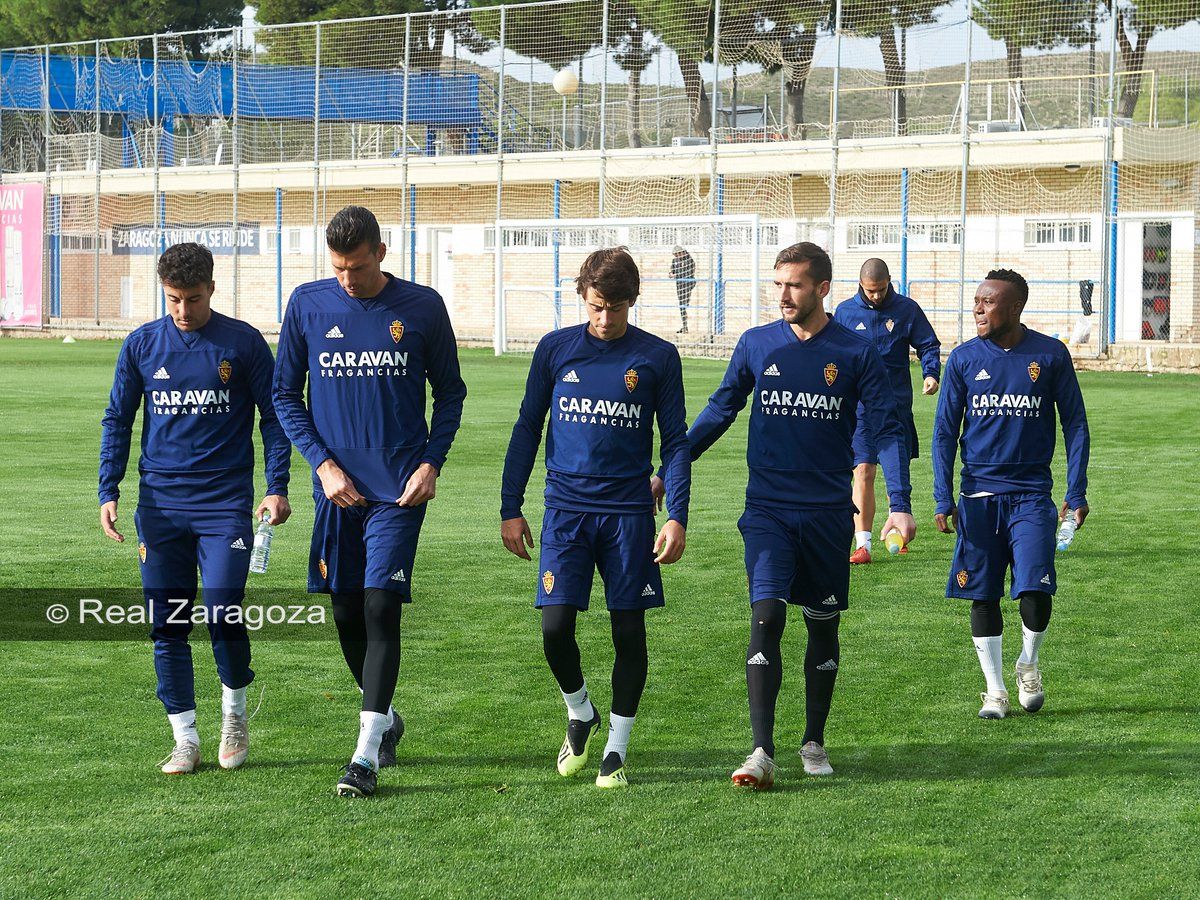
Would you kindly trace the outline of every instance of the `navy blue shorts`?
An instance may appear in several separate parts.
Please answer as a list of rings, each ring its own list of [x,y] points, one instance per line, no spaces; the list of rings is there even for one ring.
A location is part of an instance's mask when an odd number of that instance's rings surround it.
[[[428,504],[415,507],[401,507],[393,503],[370,503],[366,506],[340,508],[320,493],[314,493],[315,511],[307,590],[311,593],[348,593],[370,588],[383,589],[400,594],[405,602],[411,602],[412,576],[420,530]]]
[[[606,601],[608,610],[649,609],[665,605],[659,565],[654,562],[655,521],[652,514],[612,514],[546,509],[543,521],[536,606],[571,605],[583,610],[588,608],[594,571],[598,570],[605,587]]]
[[[1053,499],[1047,494],[1005,494],[976,498],[960,497],[956,521],[957,539],[946,595],[951,598],[998,601],[1003,595],[1006,571],[1012,569],[1010,596],[1017,599],[1022,593],[1039,591],[1053,595],[1057,589],[1054,559],[1058,514]]]
[[[751,604],[764,599],[780,599],[824,612],[843,610],[848,607],[850,568],[847,551],[853,535],[853,517],[850,509],[795,509],[748,505],[738,523],[745,545],[745,558]]]
[[[203,584],[206,604],[237,605],[243,601],[253,543],[253,521],[249,511],[191,511],[138,507],[135,512],[134,521],[139,540],[138,548],[143,586],[148,599],[195,599],[197,592],[197,567]]]
[[[866,464],[879,465],[878,448],[863,415],[860,405],[858,419],[852,439],[852,447],[855,466]],[[896,407],[906,437],[909,456],[913,459],[919,458],[919,440],[911,408]]]

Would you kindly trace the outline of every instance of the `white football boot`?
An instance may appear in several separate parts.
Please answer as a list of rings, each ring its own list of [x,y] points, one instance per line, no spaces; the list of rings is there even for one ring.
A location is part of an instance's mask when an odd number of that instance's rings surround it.
[[[245,714],[228,713],[223,716],[222,723],[221,739],[219,751],[219,765],[225,769],[234,769],[240,767],[247,759],[249,742],[248,729],[248,721]]]
[[[200,756],[198,746],[190,741],[185,741],[176,744],[171,753],[161,764],[161,771],[165,774],[169,775],[190,774],[195,772],[200,763]]]
[[[812,740],[804,744],[799,752],[805,772],[810,775],[819,776],[830,776],[835,772],[829,762],[828,754],[823,746]]]
[[[756,749],[732,775],[732,781],[735,786],[742,787],[749,787],[759,790],[766,790],[771,788],[773,784],[776,770],[776,765],[771,757],[760,747]]]
[[[990,694],[984,691],[981,695],[982,706],[978,714],[979,718],[996,720],[1005,718],[1010,706],[1007,692],[1000,694]]]
[[[1045,696],[1040,670],[1036,664],[1030,665],[1022,664],[1019,660],[1016,664],[1016,677],[1018,688],[1020,705],[1028,712],[1035,712],[1041,709],[1044,704]]]

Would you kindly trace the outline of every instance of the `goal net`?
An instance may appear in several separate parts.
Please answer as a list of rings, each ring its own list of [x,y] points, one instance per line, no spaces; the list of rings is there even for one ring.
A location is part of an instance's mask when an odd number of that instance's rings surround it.
[[[757,215],[706,217],[500,220],[496,228],[495,353],[530,352],[545,333],[586,321],[586,310],[573,282],[588,254],[602,247],[626,246],[639,266],[642,292],[630,315],[630,323],[674,342],[689,355],[727,355],[741,332],[759,321],[764,287],[771,283],[760,254],[764,228]]]

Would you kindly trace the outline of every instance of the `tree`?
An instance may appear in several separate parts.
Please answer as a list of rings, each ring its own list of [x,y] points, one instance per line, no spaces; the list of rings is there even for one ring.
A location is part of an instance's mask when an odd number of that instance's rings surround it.
[[[610,10],[610,35],[611,57],[614,63],[628,74],[627,102],[629,107],[628,126],[629,146],[642,147],[641,126],[641,81],[642,75],[663,46],[655,42],[637,9],[627,0],[615,0]]]
[[[714,15],[710,0],[630,0],[631,4],[648,29],[660,37],[666,45],[675,50],[688,102],[692,134],[706,135],[712,125],[711,104],[699,68],[701,62],[711,60],[714,26]]]
[[[758,55],[762,57],[768,71],[779,71],[787,101],[784,121],[786,125],[804,128],[806,90],[820,30],[829,28],[834,4],[827,0],[765,0],[758,6],[755,27],[757,33]]]
[[[849,30],[878,37],[884,68],[885,85],[890,89],[896,133],[902,135],[907,134],[907,109],[905,87],[907,80],[907,31],[916,26],[936,21],[936,10],[946,4],[947,0],[858,0],[843,0],[843,27]]]
[[[6,46],[103,39],[170,31],[181,32],[229,27],[240,23],[244,3],[239,0],[130,0],[124,3],[113,3],[108,0],[0,0],[0,34]]]
[[[1048,9],[1043,0],[976,0],[977,20],[992,38],[1004,44],[1007,76],[1013,82],[1021,123],[1032,119],[1020,82],[1024,76],[1022,52],[1026,48],[1048,50],[1061,46],[1084,46],[1092,40],[1091,22],[1095,7],[1095,0],[1060,0]]]
[[[1124,77],[1122,93],[1116,109],[1116,116],[1133,117],[1141,92],[1147,47],[1155,35],[1162,31],[1180,27],[1200,17],[1195,3],[1176,0],[1137,0],[1136,4],[1126,0],[1105,0],[1110,15],[1117,18],[1117,39],[1121,61],[1121,70],[1129,74]]]

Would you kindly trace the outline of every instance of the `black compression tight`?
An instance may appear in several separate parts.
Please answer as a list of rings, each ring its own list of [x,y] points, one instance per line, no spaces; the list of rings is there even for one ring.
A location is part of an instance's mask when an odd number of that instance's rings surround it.
[[[616,610],[611,612],[611,625],[615,657],[612,675],[612,712],[618,715],[631,717],[635,715],[646,683],[648,667],[644,610]],[[575,636],[578,608],[569,605],[543,606],[541,621],[544,653],[560,689],[565,693],[577,692],[584,684],[579,648]]]
[[[334,618],[343,655],[356,682],[363,692],[363,711],[386,713],[391,705],[398,677],[400,654],[400,627],[402,599],[399,593],[376,588],[369,588],[361,592],[335,593],[331,596]]]

